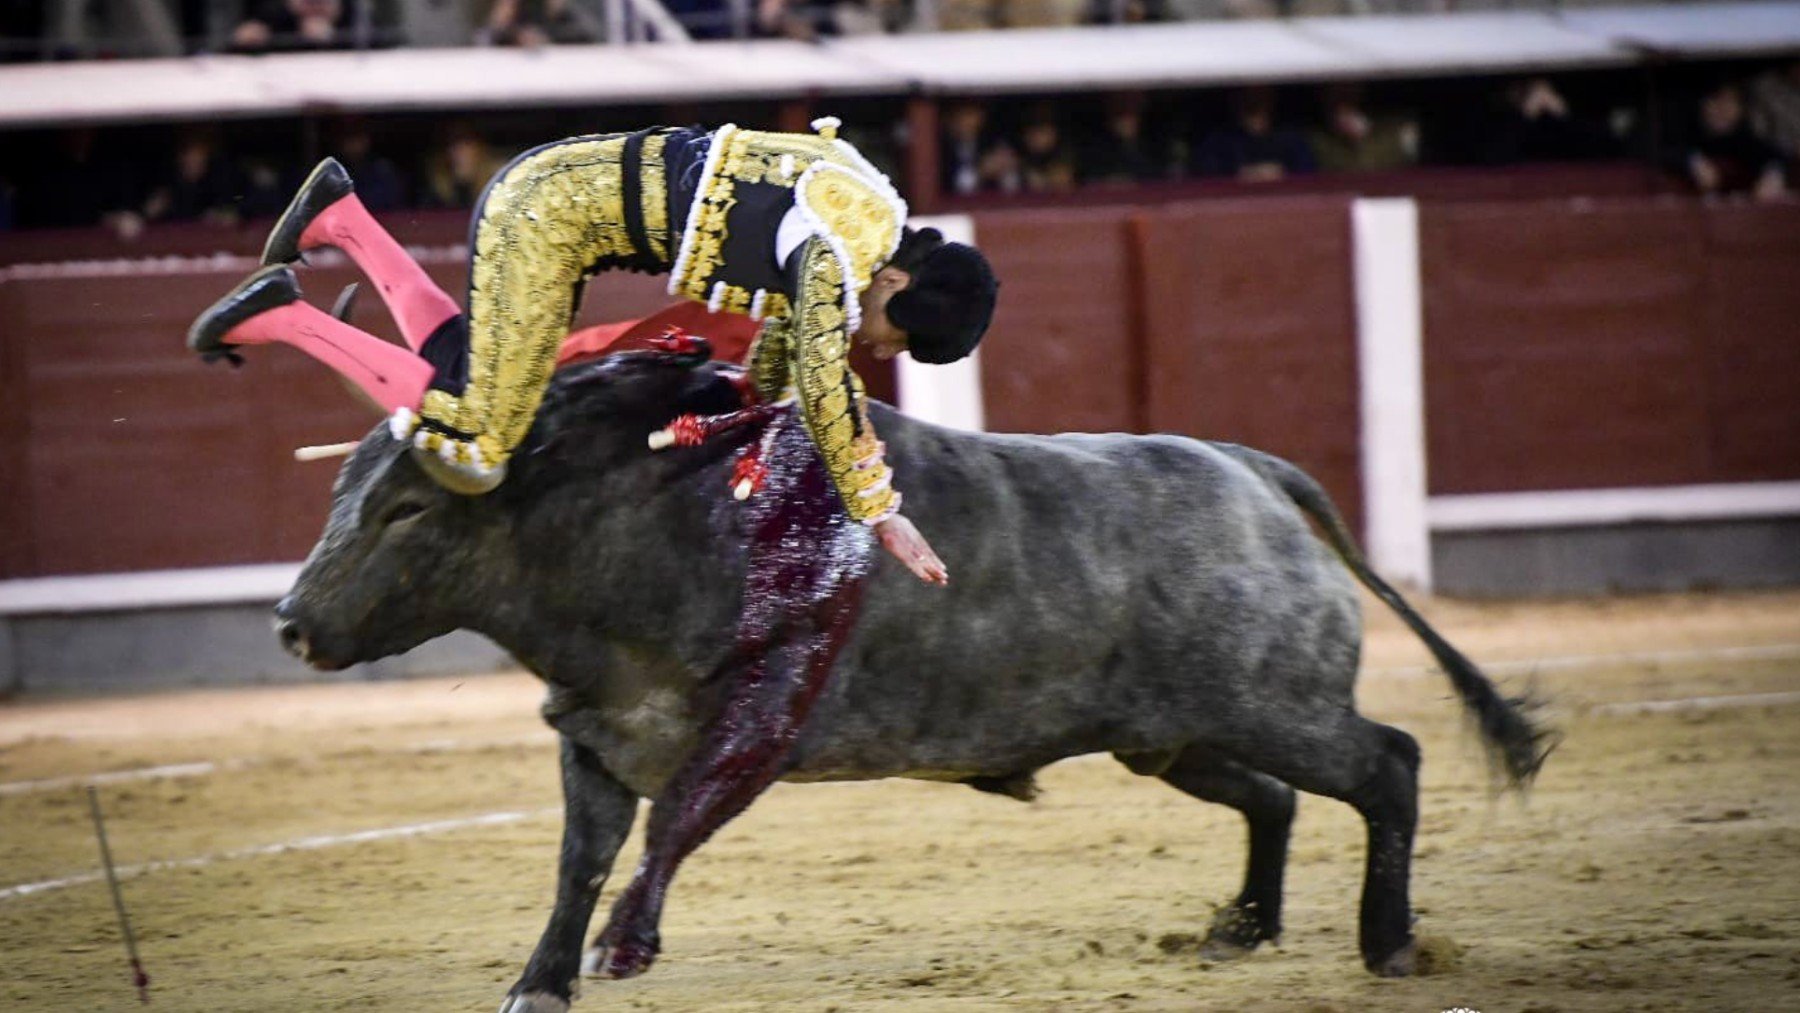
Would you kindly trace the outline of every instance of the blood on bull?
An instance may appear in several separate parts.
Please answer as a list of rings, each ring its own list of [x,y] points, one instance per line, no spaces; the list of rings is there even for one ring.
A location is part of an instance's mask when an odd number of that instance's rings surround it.
[[[1550,736],[1368,569],[1320,487],[1292,464],[1247,448],[1167,436],[1005,436],[952,432],[874,406],[911,511],[958,567],[948,588],[927,587],[894,565],[876,565],[858,620],[779,774],[794,781],[919,777],[1028,796],[1034,771],[1069,756],[1111,752],[1134,771],[1243,812],[1251,834],[1245,884],[1207,936],[1213,954],[1247,951],[1281,933],[1282,882],[1296,789],[1348,801],[1369,826],[1358,945],[1372,973],[1407,975],[1416,961],[1408,888],[1420,756],[1412,736],[1356,714],[1353,692],[1361,646],[1358,579],[1418,632],[1445,671],[1508,784],[1528,783],[1546,754]],[[713,674],[731,662],[754,513],[730,494],[736,455],[761,434],[744,427],[697,446],[651,452],[646,441],[679,413],[720,414],[741,405],[737,370],[694,355],[624,353],[559,374],[502,487],[483,497],[456,496],[435,483],[384,426],[370,433],[342,468],[325,531],[280,611],[284,639],[317,667],[336,668],[393,654],[460,627],[487,634],[546,682],[545,718],[560,734],[566,813],[556,902],[542,938],[507,1001],[510,1012],[566,1009],[592,910],[642,798],[653,800],[647,863],[669,860],[681,842],[654,839],[691,801],[675,777],[726,696]],[[802,646],[769,664],[805,664]]]

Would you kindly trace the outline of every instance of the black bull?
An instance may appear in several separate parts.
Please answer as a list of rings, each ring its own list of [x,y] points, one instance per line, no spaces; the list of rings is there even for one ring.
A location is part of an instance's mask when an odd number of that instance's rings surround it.
[[[1248,949],[1279,934],[1282,881],[1296,788],[1349,802],[1367,821],[1368,851],[1360,920],[1361,955],[1376,974],[1408,974],[1415,959],[1408,892],[1420,753],[1413,737],[1354,712],[1362,624],[1352,573],[1393,608],[1426,642],[1474,717],[1492,757],[1515,785],[1529,780],[1547,752],[1548,736],[1367,568],[1319,486],[1291,464],[1249,449],[1177,437],[972,435],[936,428],[875,407],[908,512],[951,567],[948,588],[926,586],[883,556],[856,629],[792,754],[787,780],[925,778],[1029,797],[1035,770],[1063,758],[1102,751],[1195,797],[1240,809],[1250,826],[1247,881],[1209,934],[1215,953]],[[437,489],[382,427],[366,437],[340,473],[326,530],[279,613],[282,640],[316,666],[332,668],[393,654],[460,627],[488,635],[549,685],[544,717],[560,734],[566,815],[557,900],[547,928],[506,1009],[565,1010],[598,893],[642,798],[654,798],[693,747],[716,694],[705,678],[730,650],[746,555],[726,477],[744,431],[697,448],[650,453],[645,438],[679,412],[717,413],[737,406],[727,367],[670,355],[631,352],[559,374],[504,486],[485,497],[460,497]],[[1303,513],[1320,524],[1331,547],[1312,536]]]

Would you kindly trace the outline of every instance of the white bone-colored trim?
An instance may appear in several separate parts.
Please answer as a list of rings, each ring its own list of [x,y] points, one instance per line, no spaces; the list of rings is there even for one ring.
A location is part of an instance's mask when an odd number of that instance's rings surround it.
[[[1388,578],[1428,591],[1432,581],[1430,534],[1426,521],[1427,471],[1423,369],[1422,290],[1416,202],[1409,198],[1355,199],[1351,209],[1360,409],[1360,445],[1365,524],[1364,538],[1371,566]]]

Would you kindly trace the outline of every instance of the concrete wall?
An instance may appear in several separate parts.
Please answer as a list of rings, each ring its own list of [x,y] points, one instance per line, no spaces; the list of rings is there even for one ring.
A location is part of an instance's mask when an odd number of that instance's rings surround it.
[[[139,691],[191,686],[367,680],[485,672],[515,667],[508,654],[475,634],[459,633],[426,644],[405,655],[333,673],[316,672],[282,652],[270,628],[272,602],[159,609],[0,617],[0,697],[24,693],[44,695]]]
[[[1623,592],[1704,590],[1714,588],[1800,585],[1800,517],[1730,521],[1631,524],[1501,531],[1439,533],[1431,543],[1438,591],[1472,597],[1515,597],[1537,595],[1584,595]]]

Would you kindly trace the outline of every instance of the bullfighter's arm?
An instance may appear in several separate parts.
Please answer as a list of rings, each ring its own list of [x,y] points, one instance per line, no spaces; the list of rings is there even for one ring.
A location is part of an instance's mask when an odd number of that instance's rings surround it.
[[[788,381],[788,352],[790,341],[789,320],[771,318],[764,321],[746,357],[748,376],[758,399],[772,405],[783,397]]]
[[[834,485],[850,516],[872,526],[898,514],[901,497],[892,487],[892,472],[883,459],[883,447],[868,417],[863,385],[848,363],[852,334],[845,311],[845,267],[827,242],[816,237],[806,242],[798,255],[798,275],[788,340],[788,364],[806,426],[825,463]]]

